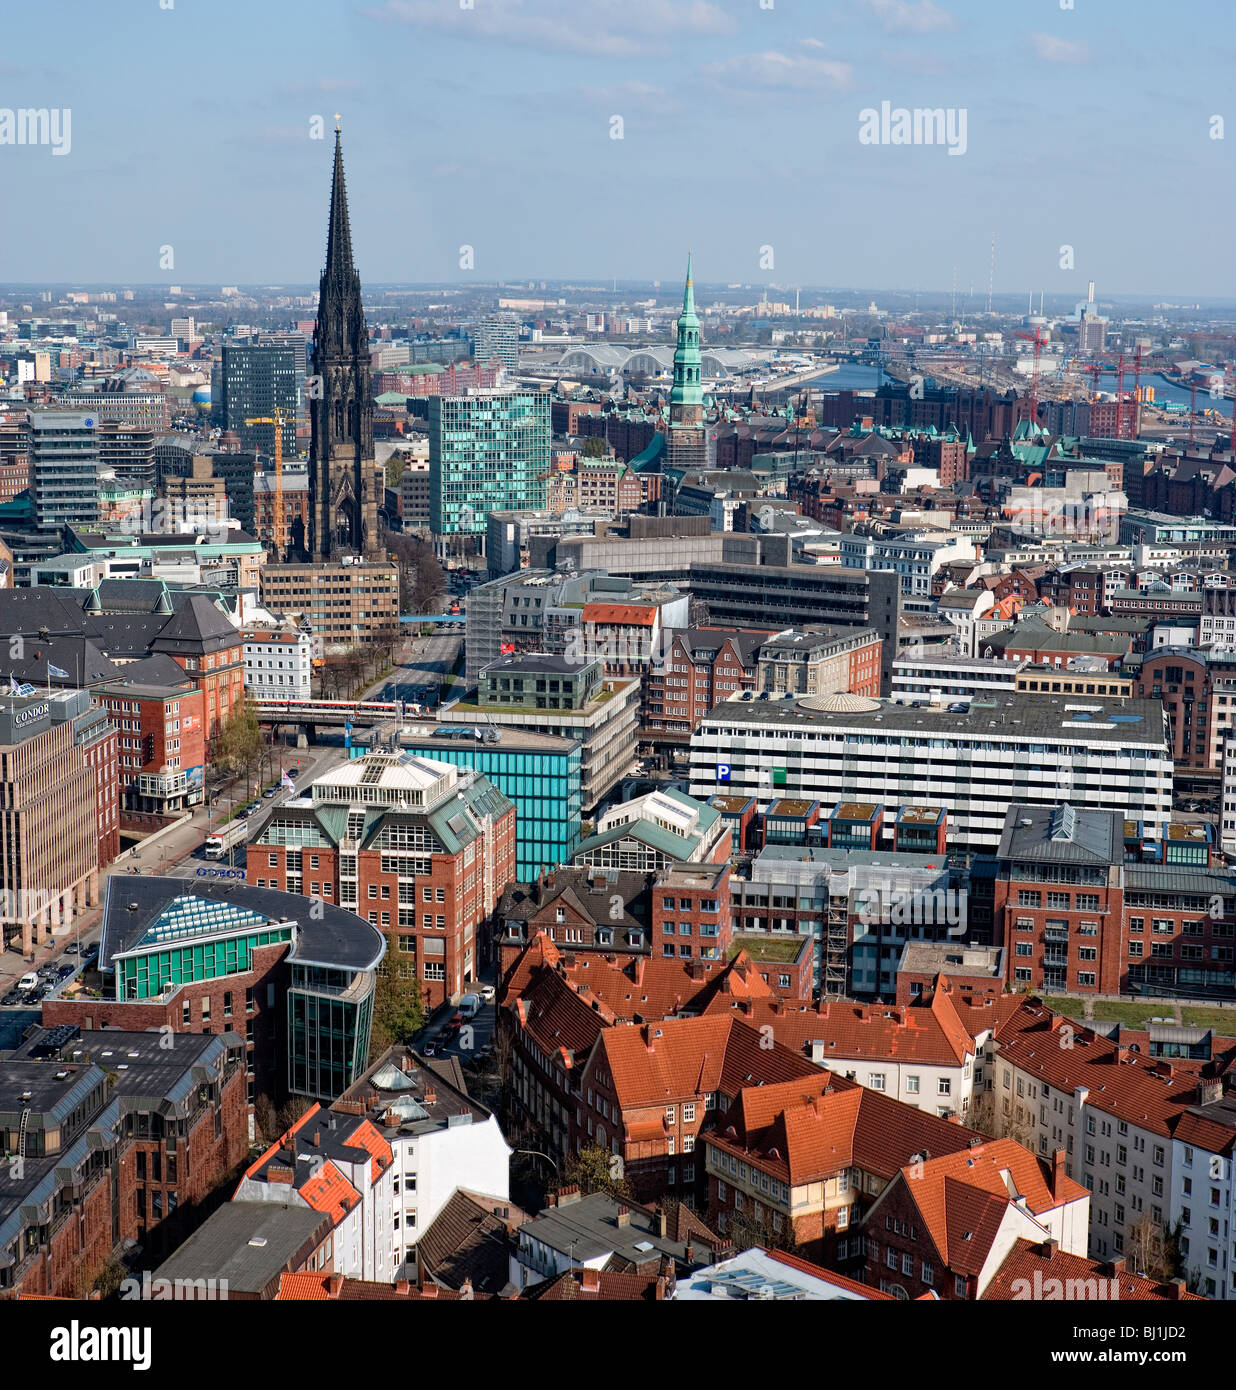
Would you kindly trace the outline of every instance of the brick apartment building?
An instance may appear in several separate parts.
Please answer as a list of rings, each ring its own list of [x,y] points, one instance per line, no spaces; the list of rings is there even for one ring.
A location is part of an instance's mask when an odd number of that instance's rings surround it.
[[[106,711],[118,741],[119,785],[125,811],[173,815],[202,802],[206,753],[203,691],[186,676],[185,681],[167,685],[116,683],[98,687],[95,698]]]
[[[703,1142],[707,1187],[707,1221],[723,1235],[741,1221],[791,1235],[805,1257],[861,1279],[864,1272],[863,1220],[872,1204],[915,1155],[965,1153],[982,1137],[959,1125],[915,1109],[818,1066],[778,1084],[753,1085],[759,1077],[749,1077],[732,1092]]]
[[[760,644],[773,635],[772,629],[750,630],[700,627],[674,633],[663,662],[646,673],[644,687],[644,700],[641,721],[644,733],[677,735],[684,743],[713,705],[736,693],[755,689]]]
[[[402,972],[419,977],[427,1010],[459,997],[487,960],[489,947],[484,929],[506,885],[516,877],[516,814],[514,805],[480,774],[406,753],[373,752],[335,769],[280,805],[247,849],[247,882],[333,902],[363,917],[386,935],[395,935]]]
[[[167,655],[188,674],[193,683],[202,692],[206,739],[208,745],[244,698],[244,667],[242,635],[217,605],[203,595],[195,595],[168,620],[150,646],[150,653]]]
[[[41,1028],[0,1065],[0,1135],[6,1152],[24,1157],[22,1176],[9,1173],[0,1194],[0,1293],[84,1298],[114,1247],[125,1240],[156,1254],[171,1249],[198,1223],[201,1204],[243,1157],[248,1147],[243,1050],[224,1037],[186,1036],[172,1049],[163,1048],[160,1033]]]
[[[1228,873],[1208,867],[1209,845],[1200,842],[1198,864],[1125,862],[1126,823],[1120,813],[1014,805],[1009,812],[998,853],[993,910],[996,943],[1005,949],[1006,977],[1013,988],[1076,993],[1137,993],[1213,997],[1229,996],[1236,986],[1236,884]]]
[[[864,1220],[865,1282],[904,1299],[932,1295],[945,1301],[981,1298],[1007,1251],[1016,1241],[1054,1240],[1064,1253],[1082,1258],[1086,1254],[1090,1193],[1066,1174],[1064,1149],[1055,1150],[1049,1160],[1037,1157],[1012,1140],[1002,1138],[943,1155],[933,1152],[901,1168],[868,1211]]]

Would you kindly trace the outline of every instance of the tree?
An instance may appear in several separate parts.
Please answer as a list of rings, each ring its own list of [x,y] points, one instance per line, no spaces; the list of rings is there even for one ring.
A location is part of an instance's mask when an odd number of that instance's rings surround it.
[[[442,567],[430,546],[422,538],[406,533],[391,533],[387,538],[387,549],[399,567],[401,612],[423,614],[434,612],[445,596],[446,584]]]
[[[608,445],[606,439],[600,436],[591,436],[585,439],[581,453],[584,458],[593,459],[606,457],[608,453]]]
[[[758,1219],[753,1210],[731,1211],[727,1213],[725,1236],[731,1241],[736,1255],[755,1246],[792,1252],[798,1243],[794,1240],[792,1223],[783,1220],[781,1230],[776,1230],[768,1213],[762,1208]]]
[[[223,776],[244,775],[247,779],[260,764],[264,749],[264,742],[255,706],[251,698],[246,697],[242,703],[234,707],[220,728],[212,744],[212,763]]]
[[[399,950],[400,935],[393,927],[387,934],[387,949],[378,968],[371,1031],[370,1060],[391,1046],[407,1043],[424,1023],[424,1008],[420,982],[415,972],[414,959]]]
[[[596,1192],[605,1192],[614,1198],[631,1200],[633,1194],[632,1189],[625,1177],[616,1177],[612,1154],[597,1144],[583,1146],[578,1155],[568,1156],[564,1165],[565,1178],[568,1185],[573,1184],[578,1186],[582,1194],[587,1195]]]
[[[1131,1221],[1126,1238],[1125,1254],[1129,1270],[1160,1282],[1164,1282],[1180,1275],[1182,1263],[1179,1248],[1179,1224],[1174,1232],[1154,1221],[1152,1213],[1144,1212]]]

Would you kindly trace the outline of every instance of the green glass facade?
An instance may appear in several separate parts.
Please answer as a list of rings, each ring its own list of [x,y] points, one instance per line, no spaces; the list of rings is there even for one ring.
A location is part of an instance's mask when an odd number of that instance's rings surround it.
[[[258,947],[292,941],[293,931],[291,925],[282,925],[245,933],[202,937],[179,946],[169,944],[116,958],[116,998],[128,1001],[151,999],[158,996],[169,982],[179,985],[240,973],[251,969],[252,952]]]
[[[413,745],[402,741],[402,746],[427,757],[479,772],[516,805],[517,874],[520,881],[531,882],[543,871],[569,862],[581,841],[581,746],[576,742],[563,754],[504,749],[500,743],[491,745],[463,739],[430,738]]]
[[[535,509],[545,506],[545,475],[549,469],[551,436],[549,393],[495,390],[454,397],[430,397],[429,405],[430,467],[430,525],[435,535],[486,534],[489,511]]]
[[[288,1086],[291,1093],[317,1097],[335,1097],[343,1093],[362,1073],[368,1060],[374,991],[372,976],[368,988],[360,992],[348,987],[355,978],[351,973],[315,967],[293,966],[292,985],[287,995],[288,1047]]]

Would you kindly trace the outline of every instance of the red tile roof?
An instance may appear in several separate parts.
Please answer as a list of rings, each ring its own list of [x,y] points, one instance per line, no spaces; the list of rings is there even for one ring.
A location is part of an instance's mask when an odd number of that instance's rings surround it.
[[[1079,1087],[1088,1088],[1087,1106],[1168,1138],[1185,1112],[1200,1101],[1198,1074],[1206,1062],[1186,1059],[1153,1059],[1134,1052],[1050,1010],[1034,999],[1022,1002],[1020,1009],[997,1031],[996,1071],[1006,1062],[1062,1091],[1073,1093]]]
[[[968,1129],[816,1068],[813,1080],[744,1088],[715,1133],[709,1134],[706,1140],[792,1185],[821,1180],[851,1165],[890,1180],[918,1153],[968,1152],[971,1140],[982,1138]]]
[[[761,1079],[768,1084],[803,1076],[820,1077],[817,1067],[778,1044],[763,1048],[761,1032],[733,1017],[722,1016],[665,1020],[659,1023],[609,1028],[601,1033],[597,1057],[613,1077],[613,1085],[621,1109],[633,1109],[700,1097],[717,1090],[735,1096],[751,1077]]]
[[[299,1187],[299,1192],[309,1206],[329,1216],[333,1225],[338,1225],[350,1210],[360,1202],[360,1195],[334,1164],[328,1160],[316,1174],[307,1180]]]
[[[901,1176],[944,1263],[957,1273],[976,1274],[982,1269],[1003,1217],[1018,1196],[1025,1198],[1024,1210],[1038,1219],[1070,1202],[1088,1200],[1089,1192],[1060,1171],[1052,1186],[1052,1167],[1011,1139],[999,1139],[903,1168]]]
[[[1025,1298],[1051,1298],[1053,1294],[1064,1300],[1091,1299],[1094,1295],[1094,1280],[1117,1280],[1116,1298],[1122,1301],[1164,1301],[1168,1300],[1207,1301],[1199,1295],[1178,1290],[1175,1286],[1123,1271],[1115,1272],[1111,1264],[1055,1249],[1049,1257],[1043,1244],[1019,1238],[981,1296],[983,1300],[1004,1301]],[[1048,1284],[1049,1280],[1061,1280],[1059,1292]],[[1015,1287],[1018,1280],[1025,1280],[1026,1284]]]
[[[650,627],[654,626],[657,609],[655,605],[642,606],[629,604],[607,603],[586,603],[583,612],[583,622],[588,623],[609,623]]]

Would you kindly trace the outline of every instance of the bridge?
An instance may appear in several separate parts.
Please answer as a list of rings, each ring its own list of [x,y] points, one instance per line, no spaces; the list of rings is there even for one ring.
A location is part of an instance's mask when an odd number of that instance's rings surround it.
[[[259,722],[270,724],[296,724],[310,727],[320,725],[371,727],[407,717],[415,707],[404,701],[303,700],[271,698],[256,698],[252,701]]]

